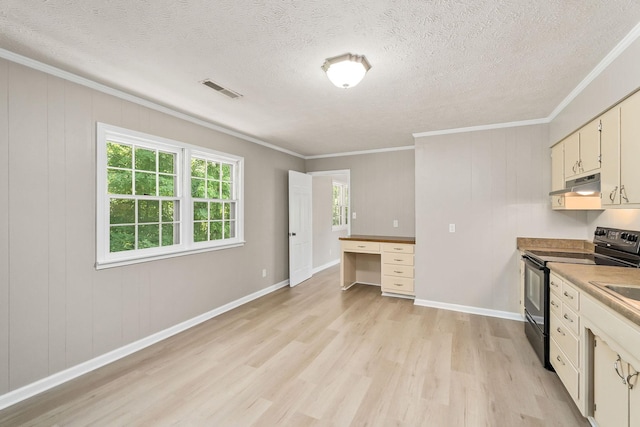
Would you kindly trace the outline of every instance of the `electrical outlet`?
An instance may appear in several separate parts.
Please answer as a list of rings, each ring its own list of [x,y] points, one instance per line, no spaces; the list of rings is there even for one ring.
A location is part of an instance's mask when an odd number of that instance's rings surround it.
[[[393,220],[393,227],[396,228],[398,227],[398,220],[396,219],[397,220]]]
[[[455,224],[449,224],[449,232],[451,233],[455,233],[456,229],[456,228]]]
[[[262,276],[264,279],[267,275],[267,271],[268,270],[264,269],[262,271]]]
[[[356,212],[352,212],[352,219],[356,219]]]

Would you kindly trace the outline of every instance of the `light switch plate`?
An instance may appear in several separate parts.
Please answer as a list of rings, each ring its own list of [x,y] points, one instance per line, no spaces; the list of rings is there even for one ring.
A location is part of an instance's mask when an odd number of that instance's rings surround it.
[[[393,220],[393,227],[397,228],[398,226],[398,220]]]
[[[451,233],[455,233],[456,229],[455,224],[449,224],[449,232]]]

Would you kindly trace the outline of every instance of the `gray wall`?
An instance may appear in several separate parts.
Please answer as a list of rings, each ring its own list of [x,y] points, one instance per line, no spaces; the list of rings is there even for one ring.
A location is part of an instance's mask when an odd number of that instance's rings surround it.
[[[387,152],[306,160],[306,172],[349,169],[351,180],[351,211],[357,213],[357,218],[351,220],[351,234],[410,236],[415,236],[415,189],[414,150],[409,150]],[[398,219],[399,227],[393,228],[393,219]]]
[[[516,313],[519,306],[518,271],[516,244],[516,237],[586,238],[586,212],[559,212],[551,210],[548,194],[550,186],[550,166],[548,125],[529,126],[417,138],[415,150],[416,212],[416,298],[425,300]],[[456,233],[449,233],[449,226],[456,223]]]
[[[0,394],[7,392],[157,332],[284,280],[288,278],[287,169],[304,171],[304,160],[229,136],[4,60],[0,61]],[[96,120],[245,157],[245,246],[104,270],[95,271],[95,136]],[[263,267],[268,271],[266,279],[261,276]]]
[[[313,269],[318,268],[335,261],[339,261],[340,257],[340,246],[339,237],[348,235],[348,229],[333,231],[332,226],[333,219],[332,210],[333,204],[332,200],[333,186],[332,184],[334,179],[346,183],[348,178],[346,175],[324,175],[322,176],[313,176],[313,200],[312,204],[313,214]]]

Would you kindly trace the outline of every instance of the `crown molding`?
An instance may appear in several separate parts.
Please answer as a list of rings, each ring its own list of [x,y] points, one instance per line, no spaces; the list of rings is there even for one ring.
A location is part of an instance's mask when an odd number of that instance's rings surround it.
[[[412,134],[414,138],[426,137],[451,134],[470,132],[505,128],[526,126],[550,123],[548,118],[542,118],[540,119],[536,119],[503,123],[483,125],[459,128],[431,131]]]
[[[347,152],[335,153],[318,155],[306,156],[304,158],[305,160],[320,159],[324,158],[341,157],[358,155],[391,152],[397,151],[414,150],[415,146],[407,146],[393,147],[378,149],[367,150]]]

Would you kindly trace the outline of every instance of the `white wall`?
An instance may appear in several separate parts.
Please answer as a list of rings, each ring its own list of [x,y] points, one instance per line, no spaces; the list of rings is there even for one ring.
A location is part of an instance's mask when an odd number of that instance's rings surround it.
[[[548,194],[550,186],[550,165],[548,124],[417,138],[415,150],[416,220],[416,299],[517,313],[519,304],[518,273],[516,237],[586,238],[586,212],[560,212],[551,210]],[[456,224],[456,233],[449,233],[450,223]]]
[[[348,183],[348,175],[317,175],[313,177],[313,269],[318,268],[340,260],[340,245],[339,238],[348,235],[348,229],[333,231],[332,226],[333,219],[332,212],[333,203],[332,199],[334,179],[340,182]]]
[[[0,395],[133,342],[288,279],[288,245],[287,170],[304,170],[304,160],[236,138],[4,60],[0,60]],[[241,247],[95,271],[95,143],[98,121],[245,157],[245,245]],[[261,274],[263,267],[269,271],[265,279]]]

